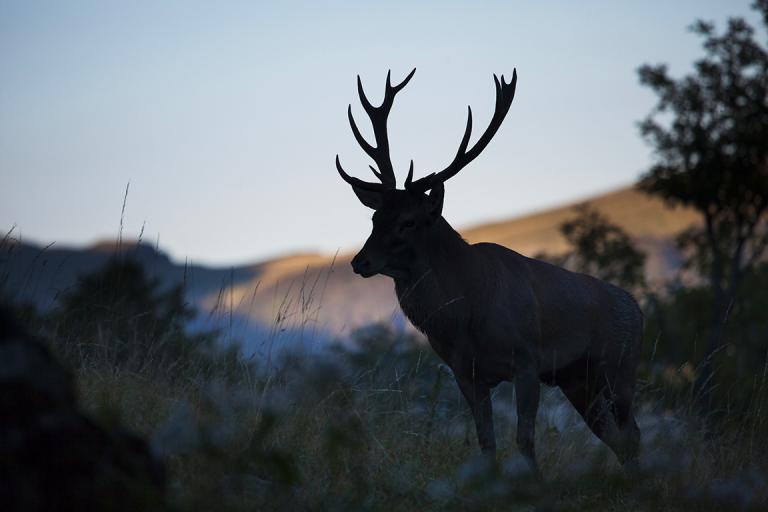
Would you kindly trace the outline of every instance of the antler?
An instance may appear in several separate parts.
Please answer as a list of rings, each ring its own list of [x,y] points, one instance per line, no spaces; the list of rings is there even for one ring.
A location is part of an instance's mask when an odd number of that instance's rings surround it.
[[[488,127],[474,145],[467,151],[468,145],[472,130],[472,114],[471,107],[468,107],[468,117],[465,132],[454,160],[443,170],[437,173],[433,173],[412,183],[412,176],[410,172],[405,184],[406,189],[423,192],[451,178],[480,154],[495,135],[509,110],[515,94],[517,76],[515,68],[510,84],[505,83],[503,74],[500,80],[494,73],[494,78],[496,90],[496,98],[495,111]]]
[[[392,87],[388,71],[384,99],[380,106],[374,107],[367,98],[364,92],[360,77],[357,77],[357,83],[360,100],[371,121],[376,142],[376,147],[372,146],[361,134],[354,120],[350,104],[348,110],[348,118],[354,137],[362,148],[375,162],[378,170],[372,166],[370,168],[381,183],[373,183],[364,181],[347,174],[342,167],[338,155],[336,157],[336,168],[343,179],[352,185],[366,190],[377,191],[391,190],[396,188],[396,180],[389,152],[389,144],[387,130],[387,119],[397,93],[406,86],[416,71],[415,67],[406,78],[398,85]]]

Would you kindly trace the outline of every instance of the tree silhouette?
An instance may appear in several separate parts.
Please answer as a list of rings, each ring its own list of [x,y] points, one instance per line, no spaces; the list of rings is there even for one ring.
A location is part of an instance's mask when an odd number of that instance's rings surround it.
[[[731,18],[722,34],[717,33],[712,23],[697,20],[691,30],[702,37],[705,57],[696,62],[694,72],[676,80],[670,77],[666,65],[644,65],[638,70],[641,83],[651,88],[658,96],[658,105],[640,125],[642,134],[655,150],[656,162],[640,180],[640,189],[675,204],[681,204],[694,208],[703,216],[703,227],[688,231],[679,240],[689,255],[689,262],[707,277],[712,290],[711,318],[707,354],[697,381],[697,394],[706,413],[710,409],[713,380],[713,358],[723,344],[723,334],[729,311],[737,297],[744,278],[764,254],[768,240],[766,221],[768,209],[768,50],[756,41],[754,29],[742,18]],[[752,6],[762,14],[764,23],[768,27],[768,0],[758,0]]]
[[[575,207],[576,217],[561,224],[560,231],[573,249],[565,255],[561,263],[576,271],[589,274],[629,290],[634,290],[644,285],[644,272],[645,254],[638,250],[627,233],[620,227],[612,223],[604,216],[586,204]]]

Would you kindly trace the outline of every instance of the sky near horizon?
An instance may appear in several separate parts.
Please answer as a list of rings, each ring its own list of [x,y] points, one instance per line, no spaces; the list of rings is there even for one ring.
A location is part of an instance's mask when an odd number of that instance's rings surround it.
[[[473,107],[476,140],[489,121],[494,101],[492,74],[518,73],[517,94],[506,121],[484,153],[447,184],[444,215],[456,228],[512,216],[630,184],[651,163],[651,151],[639,136],[636,124],[656,103],[652,93],[638,84],[636,70],[642,63],[669,63],[673,75],[680,76],[701,53],[700,39],[685,29],[697,18],[715,21],[721,28],[728,16],[744,16],[758,25],[749,1],[701,0],[626,2],[494,2],[310,2],[65,2],[0,1],[0,229],[34,242],[77,246],[117,235],[126,183],[130,182],[124,221],[124,237],[142,236],[178,259],[220,265],[243,263],[297,250],[331,252],[357,247],[370,232],[370,214],[336,173],[333,162],[338,152],[348,173],[372,180],[367,158],[355,142],[345,118],[349,102],[365,135],[371,130],[357,99],[355,76],[360,74],[369,97],[378,104],[388,68],[396,82],[416,66],[416,75],[395,101],[389,124],[392,158],[401,185],[412,157],[417,177],[444,167],[454,155],[464,129],[467,103]]]

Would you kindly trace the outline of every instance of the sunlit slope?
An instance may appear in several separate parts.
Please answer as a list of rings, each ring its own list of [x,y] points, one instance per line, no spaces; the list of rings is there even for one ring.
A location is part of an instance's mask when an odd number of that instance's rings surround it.
[[[674,236],[699,220],[696,213],[689,209],[668,207],[660,200],[639,192],[632,188],[625,188],[560,207],[546,210],[521,217],[481,225],[462,230],[464,237],[471,243],[490,241],[506,246],[526,255],[532,256],[544,252],[556,255],[567,250],[567,243],[558,230],[560,225],[574,216],[573,208],[579,204],[588,203],[625,230],[648,256],[646,272],[651,282],[670,278],[679,266],[678,254],[674,245]]]
[[[300,255],[277,259],[258,265],[259,271],[251,278],[205,298],[200,305],[205,309],[232,309],[240,316],[263,325],[273,325],[276,329],[318,331],[343,336],[355,327],[376,321],[402,321],[394,294],[392,280],[382,277],[364,279],[353,274],[349,263],[353,252],[336,256]],[[673,240],[675,235],[696,221],[696,215],[690,210],[669,208],[657,199],[652,199],[631,189],[622,189],[561,207],[507,220],[475,226],[461,231],[470,243],[485,241],[499,243],[531,257],[542,252],[553,254],[561,253],[568,248],[559,231],[560,223],[574,216],[573,209],[575,205],[587,202],[629,233],[648,255],[647,275],[655,282],[672,276],[680,264]]]

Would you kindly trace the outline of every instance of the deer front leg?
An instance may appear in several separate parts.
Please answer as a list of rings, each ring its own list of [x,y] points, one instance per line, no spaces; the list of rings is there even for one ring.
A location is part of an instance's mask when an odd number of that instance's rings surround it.
[[[536,373],[521,370],[515,377],[516,402],[518,418],[516,439],[519,450],[528,463],[532,471],[538,474],[539,472],[535,454],[535,424],[540,398],[540,383]]]
[[[495,457],[496,447],[496,443],[493,423],[492,410],[492,404],[490,394],[490,387],[482,383],[475,382],[470,378],[458,376],[456,378],[459,387],[462,393],[469,405],[475,422],[478,440],[482,453]]]

